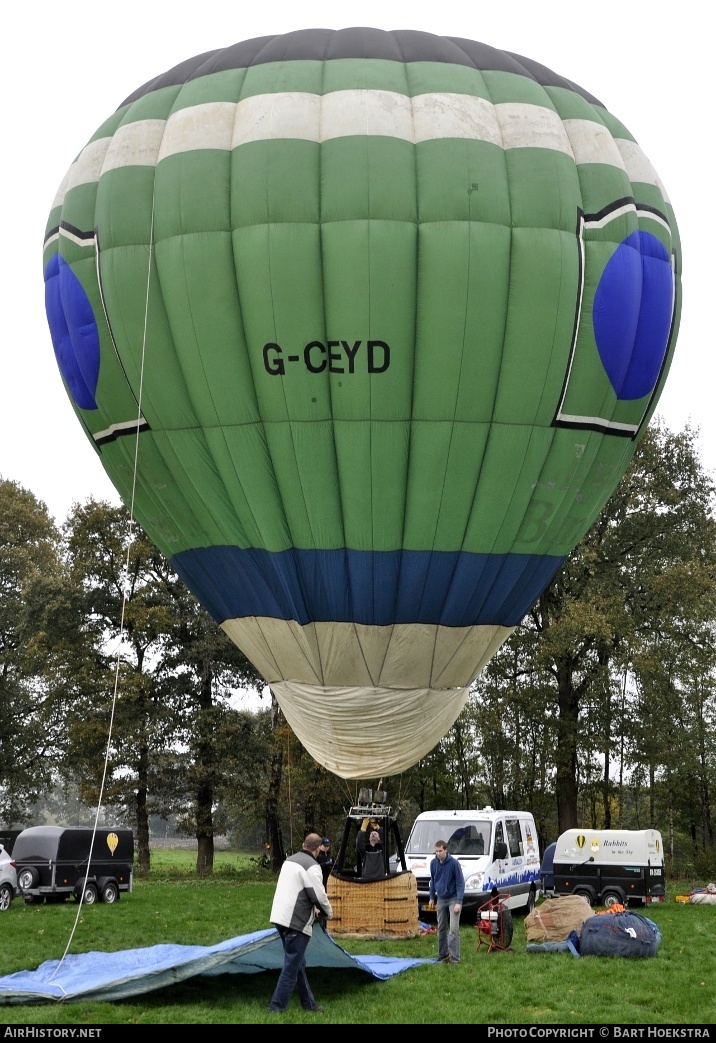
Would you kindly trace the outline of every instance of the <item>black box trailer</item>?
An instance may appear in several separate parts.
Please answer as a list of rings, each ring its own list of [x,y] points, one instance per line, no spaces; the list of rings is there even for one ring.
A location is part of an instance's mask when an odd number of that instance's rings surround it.
[[[132,892],[134,853],[133,833],[131,829],[120,827],[104,828],[44,826],[34,826],[21,831],[13,845],[12,856],[17,868],[18,886],[26,903],[61,902],[71,896],[90,905],[98,900],[109,903],[117,902],[122,892]]]
[[[553,846],[551,884],[554,895],[577,894],[582,896],[592,905],[601,904],[609,908],[617,904],[625,906],[646,905],[665,901],[666,891],[663,840],[658,830],[650,829],[632,831],[611,829],[571,829],[564,832]]]

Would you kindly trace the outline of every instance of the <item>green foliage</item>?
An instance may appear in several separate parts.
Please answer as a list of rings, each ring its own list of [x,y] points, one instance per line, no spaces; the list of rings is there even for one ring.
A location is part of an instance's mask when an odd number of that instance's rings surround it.
[[[710,679],[714,669],[713,623],[716,616],[716,524],[713,516],[714,484],[701,465],[693,429],[674,434],[655,423],[639,446],[627,474],[593,526],[526,618],[477,680],[471,713],[482,739],[485,770],[498,806],[532,806],[542,836],[588,821],[603,826],[627,826],[612,798],[616,787],[623,796],[627,777],[637,778],[643,768],[651,802],[641,824],[658,825],[681,813],[686,829],[695,822],[702,844],[714,844],[710,796],[716,780],[715,701]],[[550,808],[556,795],[557,820]]]
[[[51,668],[38,651],[37,641],[41,623],[28,608],[32,589],[46,577],[55,579],[63,575],[58,551],[59,535],[45,507],[33,494],[10,481],[0,480],[0,750],[0,803],[6,823],[23,822],[30,803],[49,784],[53,760],[53,746],[60,738],[61,724],[54,710],[53,693],[44,671]]]

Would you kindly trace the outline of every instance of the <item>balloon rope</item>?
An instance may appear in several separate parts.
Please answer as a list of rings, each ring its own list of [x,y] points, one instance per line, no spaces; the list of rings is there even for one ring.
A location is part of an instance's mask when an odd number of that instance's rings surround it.
[[[138,466],[139,428],[142,412],[142,394],[147,335],[151,272],[153,252],[154,202],[153,197],[152,204],[147,277],[138,402],[138,410],[131,499],[130,504],[129,534],[127,543],[119,633],[115,663],[115,671],[112,702],[103,769],[91,839],[86,871],[75,920],[64,952],[49,980],[58,973],[68,953],[75,934],[84,903],[98,823],[106,782],[111,741],[119,686],[120,652],[125,625],[125,615],[128,598],[130,556],[133,539],[134,515],[134,504]]]

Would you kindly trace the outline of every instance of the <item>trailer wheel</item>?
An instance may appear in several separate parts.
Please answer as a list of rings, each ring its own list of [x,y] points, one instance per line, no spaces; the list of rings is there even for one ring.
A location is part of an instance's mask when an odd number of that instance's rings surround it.
[[[103,887],[100,895],[101,901],[111,905],[119,899],[119,889],[117,884],[113,881],[108,881]]]
[[[39,879],[38,870],[33,866],[22,868],[18,876],[18,885],[22,891],[30,890],[38,885]]]
[[[594,896],[592,892],[588,889],[584,888],[576,888],[573,892],[573,894],[578,895],[584,898],[588,903],[591,907],[594,903]]]
[[[9,883],[5,883],[0,886],[0,911],[6,911],[9,909],[14,897],[14,889]]]
[[[82,901],[83,904],[88,905],[94,905],[98,900],[98,891],[96,885],[93,883],[88,883],[84,889],[84,893],[83,895],[81,887],[76,897],[78,901]]]
[[[616,905],[625,905],[624,899],[621,893],[615,890],[607,890],[602,895],[601,901],[605,908],[609,909]]]

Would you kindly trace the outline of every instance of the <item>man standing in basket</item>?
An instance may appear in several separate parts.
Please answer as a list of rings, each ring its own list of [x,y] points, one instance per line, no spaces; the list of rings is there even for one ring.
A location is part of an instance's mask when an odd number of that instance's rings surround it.
[[[305,952],[311,937],[313,922],[321,911],[330,919],[334,913],[323,885],[322,870],[316,858],[323,839],[317,834],[311,832],[305,839],[301,850],[284,861],[278,879],[270,916],[280,935],[284,951],[283,967],[269,1006],[270,1012],[284,1012],[295,989],[305,1011],[320,1013],[324,1008],[316,1003],[306,975]]]
[[[435,908],[435,901],[437,897],[437,920],[438,962],[456,964],[460,962],[460,916],[464,894],[464,877],[460,863],[447,852],[447,843],[443,840],[438,840],[434,845],[435,855],[430,865],[429,908]]]
[[[383,831],[378,825],[375,819],[365,818],[357,835],[356,844],[360,869],[359,875],[364,880],[375,880],[384,879],[386,875],[383,846]]]

